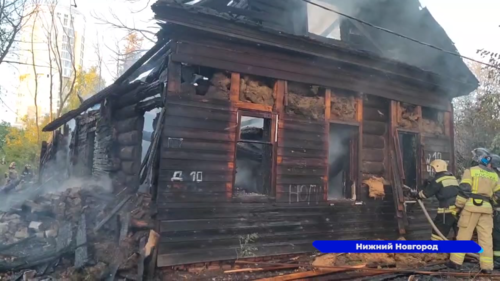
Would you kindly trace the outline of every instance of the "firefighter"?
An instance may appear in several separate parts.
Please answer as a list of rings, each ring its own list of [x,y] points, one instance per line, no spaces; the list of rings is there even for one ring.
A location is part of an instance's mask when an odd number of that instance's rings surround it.
[[[500,269],[500,203],[498,198],[494,198],[495,203],[493,221],[494,221],[493,228],[493,251],[494,269]],[[496,173],[500,176],[500,156],[493,153],[491,162],[492,166]]]
[[[439,206],[437,214],[434,220],[434,223],[441,233],[446,237],[452,228],[455,236],[457,235],[457,214],[455,204],[456,197],[459,191],[459,185],[455,176],[447,170],[447,164],[444,160],[438,159],[431,162],[430,165],[432,170],[435,175],[432,179],[428,180],[424,188],[419,192],[414,191],[412,194],[416,199],[426,199],[435,196],[439,202]],[[431,240],[444,240],[433,230],[431,236]]]
[[[13,162],[9,165],[8,172],[7,184],[9,184],[11,182],[16,181],[18,178],[18,174],[16,168],[16,164],[17,163]]]
[[[493,250],[492,246],[493,210],[491,202],[495,192],[500,191],[500,186],[499,177],[491,167],[491,154],[485,149],[475,149],[472,151],[473,157],[473,161],[479,164],[464,171],[459,187],[460,187],[455,204],[460,216],[458,223],[459,230],[456,239],[459,240],[471,240],[474,230],[477,230],[478,241],[483,250],[480,254],[480,266],[483,273],[491,273],[493,269]],[[465,253],[452,253],[446,266],[452,268],[459,269],[463,263],[465,257]]]

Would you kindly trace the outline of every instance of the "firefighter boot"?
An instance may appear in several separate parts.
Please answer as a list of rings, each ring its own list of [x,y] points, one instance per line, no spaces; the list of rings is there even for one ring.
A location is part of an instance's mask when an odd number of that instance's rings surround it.
[[[445,264],[448,268],[459,270],[461,269],[461,265],[458,264],[450,260]]]
[[[500,269],[500,257],[494,257],[494,269]]]

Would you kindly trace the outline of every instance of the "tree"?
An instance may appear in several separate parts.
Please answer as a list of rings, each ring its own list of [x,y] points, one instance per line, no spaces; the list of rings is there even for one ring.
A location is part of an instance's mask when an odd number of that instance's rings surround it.
[[[51,133],[41,132],[40,128],[49,123],[49,117],[42,118],[41,126],[38,126],[34,118],[30,119],[25,116],[22,120],[24,126],[20,128],[8,126],[5,138],[5,144],[3,148],[7,165],[0,166],[2,169],[2,174],[5,172],[6,168],[10,162],[15,162],[20,167],[29,164],[36,168],[39,160],[41,147],[41,141],[48,141],[50,139]],[[40,141],[38,141],[39,137]]]
[[[80,104],[80,100],[79,96],[84,99],[91,96],[100,90],[100,87],[105,84],[105,80],[100,77],[98,67],[94,66],[87,71],[80,69],[77,74],[76,79],[75,86],[68,100],[68,102],[62,112],[65,113],[70,110],[77,108]]]
[[[498,72],[493,70],[489,67],[483,66],[479,64],[472,64],[469,66],[480,82],[479,88],[468,96],[458,98],[454,100],[455,116],[455,153],[458,171],[459,172],[470,165],[471,150],[477,147],[484,147],[492,150],[496,153],[500,153],[500,86],[498,82]]]
[[[7,61],[5,60],[13,47],[18,34],[28,18],[32,16],[33,9],[36,5],[36,2],[31,0],[2,0],[0,3],[0,64]]]

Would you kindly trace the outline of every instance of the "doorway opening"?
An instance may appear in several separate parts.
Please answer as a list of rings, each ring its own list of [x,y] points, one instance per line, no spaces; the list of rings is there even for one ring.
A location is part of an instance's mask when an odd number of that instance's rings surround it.
[[[359,130],[357,126],[331,123],[330,125],[329,142],[329,151],[328,160],[329,164],[328,177],[328,200],[353,199],[356,197],[356,188],[355,188],[358,175],[358,144]]]
[[[399,139],[401,155],[402,159],[403,169],[405,177],[404,184],[410,187],[416,187],[418,171],[417,172],[418,159],[418,155],[417,134],[413,133],[405,132],[398,132]]]
[[[235,195],[243,195],[247,194],[256,195],[271,195],[272,189],[272,170],[273,148],[271,140],[271,128],[272,120],[270,114],[263,114],[246,112],[241,114],[239,120],[239,136],[236,148],[236,156]]]

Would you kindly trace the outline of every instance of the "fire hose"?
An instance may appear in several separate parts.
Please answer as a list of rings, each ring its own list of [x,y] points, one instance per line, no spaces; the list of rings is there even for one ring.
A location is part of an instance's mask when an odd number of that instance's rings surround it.
[[[448,241],[448,240],[440,231],[436,226],[433,221],[425,207],[425,206],[421,200],[419,199],[415,200],[417,201],[421,208],[427,220],[432,227],[433,229],[443,240]],[[479,259],[479,255],[471,253],[466,254],[477,259]],[[412,189],[410,187],[406,186],[404,187],[410,189]]]

